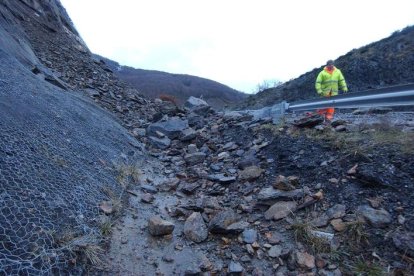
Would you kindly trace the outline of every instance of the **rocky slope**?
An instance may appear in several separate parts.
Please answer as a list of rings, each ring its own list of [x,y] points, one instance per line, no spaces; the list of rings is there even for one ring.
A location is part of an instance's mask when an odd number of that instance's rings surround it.
[[[286,117],[276,125],[268,118],[255,119],[243,112],[224,113],[215,111],[203,100],[192,98],[182,110],[170,102],[146,100],[116,77],[106,65],[92,55],[78,36],[58,1],[21,1],[0,1],[1,25],[0,62],[0,188],[0,274],[13,275],[275,275],[409,275],[413,273],[414,241],[413,204],[414,154],[413,141],[414,117],[412,113],[358,114],[337,114],[337,120],[327,126],[320,117]]]
[[[202,98],[214,108],[218,110],[222,109],[230,104],[239,102],[247,97],[247,94],[242,93],[220,83],[210,80],[190,75],[178,74],[173,74],[159,71],[138,69],[126,66],[122,66],[115,62],[105,58],[97,56],[105,62],[121,80],[123,80],[131,85],[149,98],[154,99],[160,96],[172,96],[179,105],[183,105],[186,100],[191,96]]]
[[[410,69],[414,67],[414,58],[413,54],[414,48],[414,26],[410,26],[400,31],[395,32],[389,37],[379,41],[351,51],[343,56],[338,57],[335,61],[336,66],[341,69],[346,79],[350,91],[354,92],[377,88],[386,87],[401,84],[414,83],[414,71]],[[313,98],[317,97],[314,86],[315,80],[318,74],[323,69],[323,65],[294,79],[283,84],[279,87],[265,90],[249,97],[242,103],[235,105],[234,109],[252,108],[259,108],[272,105],[286,99],[289,102]]]
[[[142,178],[141,184],[130,188],[133,196],[130,200],[132,207],[114,230],[114,239],[108,255],[114,262],[103,270],[109,274],[136,275],[286,275],[410,275],[412,271],[413,242],[412,193],[414,150],[410,142],[414,137],[414,114],[352,115],[343,115],[331,125],[325,125],[320,117],[288,117],[278,125],[271,124],[270,118],[255,119],[243,113],[213,113],[205,105],[149,125],[138,139],[149,146],[150,152],[165,164],[163,181]]]

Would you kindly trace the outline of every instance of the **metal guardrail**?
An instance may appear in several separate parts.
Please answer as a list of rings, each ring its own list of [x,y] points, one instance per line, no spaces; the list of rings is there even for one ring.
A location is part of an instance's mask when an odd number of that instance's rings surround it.
[[[372,107],[401,106],[414,105],[414,84],[407,84],[409,85],[404,85],[366,91],[350,93],[323,99],[315,99],[291,103],[291,104],[285,102],[286,110],[295,111],[301,111],[310,110],[327,107],[349,108]]]
[[[250,114],[256,119],[272,117],[274,123],[278,123],[280,119],[288,111],[306,111],[329,107],[346,108],[376,107],[401,106],[414,105],[414,84],[408,84],[404,85],[394,86],[385,88],[375,89],[358,92],[349,93],[328,98],[322,98],[300,101],[289,103],[285,101],[274,105],[257,110],[234,111],[233,113],[246,114]]]

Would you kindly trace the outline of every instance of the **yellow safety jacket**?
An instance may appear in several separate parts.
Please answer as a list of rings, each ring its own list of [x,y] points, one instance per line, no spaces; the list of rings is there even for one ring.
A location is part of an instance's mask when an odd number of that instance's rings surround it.
[[[334,96],[338,95],[338,86],[343,92],[348,92],[348,90],[347,85],[343,76],[340,70],[335,67],[334,67],[332,71],[329,71],[326,66],[318,75],[317,79],[316,80],[315,87],[318,94],[322,96]]]

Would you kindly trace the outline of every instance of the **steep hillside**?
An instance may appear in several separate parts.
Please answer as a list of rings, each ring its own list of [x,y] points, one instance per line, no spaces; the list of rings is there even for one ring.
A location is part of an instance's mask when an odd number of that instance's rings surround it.
[[[414,83],[414,51],[414,26],[410,26],[400,31],[394,33],[389,37],[379,41],[351,51],[345,55],[339,57],[335,62],[336,66],[341,69],[346,79],[350,91],[353,92],[401,84]],[[285,83],[279,87],[265,90],[249,97],[242,103],[237,105],[235,108],[259,108],[265,106],[269,106],[283,100],[294,101],[313,98],[317,97],[314,86],[317,75],[323,68],[323,65],[294,79]]]
[[[212,106],[217,109],[221,109],[226,106],[232,103],[239,102],[247,97],[247,95],[220,83],[211,80],[190,75],[178,74],[173,74],[159,71],[151,70],[136,69],[131,67],[118,65],[118,63],[102,57],[99,57],[106,62],[118,77],[131,85],[143,94],[150,98],[154,99],[161,95],[170,95],[176,98],[178,103],[182,104],[191,96],[202,98]]]

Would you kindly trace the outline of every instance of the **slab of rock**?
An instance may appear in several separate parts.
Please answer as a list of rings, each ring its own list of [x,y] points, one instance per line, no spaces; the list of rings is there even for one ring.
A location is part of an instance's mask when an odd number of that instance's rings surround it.
[[[327,211],[327,213],[326,213],[330,220],[331,219],[335,219],[340,218],[346,215],[346,206],[341,204],[336,204]]]
[[[278,201],[283,200],[285,200],[300,199],[304,197],[305,193],[303,189],[297,189],[290,191],[285,191],[274,189],[273,187],[269,187],[261,190],[258,195],[257,203],[260,204],[267,205],[271,205]]]
[[[243,221],[239,221],[232,224],[227,227],[226,232],[228,234],[239,234],[248,228],[251,225],[247,222]]]
[[[185,160],[187,164],[192,165],[198,164],[203,162],[205,160],[206,156],[206,154],[202,152],[196,152],[191,154],[187,154],[184,156],[184,160]]]
[[[171,140],[167,137],[162,138],[158,138],[154,136],[149,136],[149,142],[155,147],[161,149],[165,149],[169,148],[171,144]]]
[[[208,228],[211,233],[219,233],[223,234],[228,233],[228,227],[233,224],[239,221],[240,220],[240,216],[232,210],[230,208],[229,210],[225,210],[220,212],[213,217],[209,223],[209,224]]]
[[[236,179],[236,177],[232,176],[228,176],[224,174],[212,174],[207,176],[209,180],[218,182],[222,184],[229,184],[235,181]]]
[[[176,226],[172,223],[168,221],[162,219],[158,216],[154,216],[149,219],[148,224],[148,229],[151,235],[156,236],[160,236],[167,235],[172,233],[175,227]]]
[[[280,201],[271,206],[265,213],[265,219],[269,220],[273,219],[274,220],[278,220],[284,218],[295,211],[297,207],[297,203],[293,201],[287,201],[289,202],[284,201]]]
[[[160,121],[149,125],[146,132],[148,136],[156,136],[156,131],[158,131],[162,133],[168,137],[170,139],[174,139],[179,137],[185,129],[189,128],[188,122],[187,120],[183,120],[178,117],[173,117],[165,121]]]
[[[142,190],[148,193],[154,194],[158,193],[158,191],[157,187],[151,186],[152,185],[142,184],[141,187]]]
[[[189,195],[194,194],[196,190],[200,187],[200,183],[196,182],[190,183],[182,181],[179,186],[179,190],[183,192],[184,194]]]
[[[315,115],[307,117],[302,118],[298,120],[295,120],[294,125],[298,127],[304,127],[311,128],[322,123],[323,123],[324,119],[321,115],[317,114],[315,114]]]
[[[184,225],[184,233],[187,238],[194,242],[199,243],[207,239],[208,235],[208,230],[206,225],[200,213],[198,212],[193,212],[187,219]]]
[[[199,98],[193,97],[195,96],[190,96],[185,103],[185,107],[192,108],[198,107],[201,106],[209,106],[207,102]]]
[[[179,136],[180,141],[189,141],[195,138],[197,134],[197,133],[194,129],[190,128],[187,128],[181,132],[180,137]]]
[[[205,121],[202,116],[199,115],[195,113],[191,112],[187,117],[189,126],[194,128],[196,129],[200,129],[204,127],[205,125]]]
[[[384,209],[375,209],[365,205],[361,206],[358,206],[357,213],[363,217],[371,226],[379,228],[384,228],[392,222],[392,219],[391,214]]]

